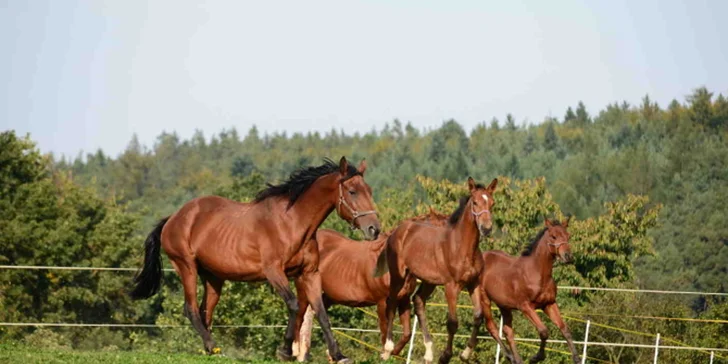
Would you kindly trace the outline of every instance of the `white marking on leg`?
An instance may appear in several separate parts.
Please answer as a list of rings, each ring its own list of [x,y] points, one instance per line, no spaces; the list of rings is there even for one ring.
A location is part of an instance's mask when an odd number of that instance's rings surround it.
[[[292,344],[292,355],[297,357],[299,353],[299,343],[298,341],[294,341]]]
[[[388,339],[387,340],[385,344],[384,349],[386,353],[390,353],[392,352],[394,348],[394,344],[392,340]]]
[[[462,358],[466,360],[469,359],[470,355],[471,355],[472,351],[470,347],[466,347],[463,351],[461,355]]]
[[[427,340],[425,343],[426,351],[424,355],[424,360],[428,362],[431,362],[433,359],[433,352],[432,347],[433,343],[431,341],[427,342]]]

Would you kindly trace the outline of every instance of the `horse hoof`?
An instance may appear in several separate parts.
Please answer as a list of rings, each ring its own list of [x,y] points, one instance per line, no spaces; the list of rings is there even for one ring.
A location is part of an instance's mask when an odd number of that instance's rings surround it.
[[[380,354],[380,358],[385,361],[389,359],[390,357],[390,353],[386,352]]]
[[[281,347],[277,349],[277,353],[276,353],[279,360],[284,361],[293,361],[294,359],[291,349],[287,349],[283,347]]]
[[[345,357],[343,358],[338,360],[337,363],[340,364],[353,364],[353,361],[350,359]]]

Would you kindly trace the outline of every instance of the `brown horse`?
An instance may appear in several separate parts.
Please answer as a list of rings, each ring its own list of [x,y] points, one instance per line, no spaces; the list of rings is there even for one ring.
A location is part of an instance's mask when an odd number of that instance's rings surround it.
[[[323,292],[323,301],[326,309],[334,304],[352,307],[367,307],[376,305],[382,344],[386,341],[386,302],[389,292],[389,274],[373,278],[372,271],[378,256],[385,247],[386,241],[390,233],[382,233],[377,240],[365,243],[353,240],[333,230],[320,229],[316,234],[319,256],[319,270],[321,277]],[[309,343],[301,337],[310,338],[311,326],[301,328],[305,315],[312,315],[306,295],[298,294],[299,312],[296,324],[296,338],[294,342],[294,355],[298,355],[299,362],[306,358]],[[404,334],[391,353],[396,356],[408,342],[411,334],[409,297],[405,296],[397,303]],[[446,225],[448,216],[431,209],[429,213],[408,220],[442,226]]]
[[[286,182],[278,185],[270,185],[259,193],[253,203],[241,203],[214,196],[198,198],[187,203],[177,212],[161,221],[146,239],[144,267],[135,279],[135,286],[130,295],[134,298],[147,298],[154,294],[160,286],[161,273],[160,246],[166,253],[182,281],[185,301],[184,312],[202,338],[206,350],[210,353],[219,352],[210,334],[213,311],[219,300],[224,281],[268,281],[285,302],[289,311],[288,324],[282,347],[278,349],[278,356],[285,360],[291,360],[295,321],[298,305],[295,295],[289,287],[288,277],[295,277],[303,292],[316,292],[312,300],[331,355],[336,361],[347,361],[340,351],[331,331],[329,321],[320,298],[321,286],[316,253],[312,254],[309,242],[324,219],[335,209],[340,217],[363,231],[368,240],[377,239],[381,227],[374,210],[370,187],[363,180],[366,164],[363,160],[358,169],[351,167],[343,156],[338,165],[327,159],[323,165],[302,169],[292,174]],[[202,304],[198,308],[196,287],[198,274],[204,285]]]
[[[512,310],[520,310],[537,328],[541,341],[538,353],[530,359],[531,364],[545,359],[545,347],[549,332],[537,314],[535,309],[542,309],[560,330],[566,339],[574,363],[581,363],[580,357],[574,346],[569,329],[563,321],[555,300],[557,291],[555,282],[551,275],[555,258],[565,263],[571,262],[573,258],[569,244],[570,235],[567,230],[570,217],[562,223],[546,219],[544,228],[520,257],[513,257],[501,251],[488,251],[483,254],[485,266],[481,274],[481,286],[485,292],[482,303],[486,319],[486,327],[490,333],[503,348],[506,356],[513,363],[523,363],[517,351],[512,326]],[[492,301],[499,307],[503,320],[503,329],[510,346],[510,350],[505,346],[500,338],[492,316],[490,302]],[[471,341],[475,340],[476,331],[474,330]]]
[[[440,356],[439,363],[448,363],[452,355],[452,341],[458,326],[456,310],[457,295],[465,287],[468,291],[473,302],[474,322],[479,327],[482,321],[481,299],[482,291],[479,287],[479,278],[483,263],[478,244],[481,235],[487,235],[492,227],[491,207],[495,204],[492,196],[497,184],[497,179],[493,180],[487,188],[476,183],[472,178],[468,178],[469,196],[462,198],[459,207],[450,217],[446,227],[438,227],[417,222],[406,221],[397,227],[387,241],[387,247],[380,255],[377,262],[376,276],[389,269],[390,275],[390,289],[386,307],[387,319],[387,340],[384,346],[383,358],[388,358],[395,346],[392,340],[394,311],[403,291],[410,290],[404,294],[409,295],[414,288],[414,283],[418,278],[422,281],[413,299],[416,313],[421,325],[426,351],[424,358],[427,364],[433,361],[432,344],[425,314],[425,303],[437,285],[444,285],[448,308],[447,330],[448,334],[447,346]],[[468,349],[461,355],[465,360],[472,349]]]

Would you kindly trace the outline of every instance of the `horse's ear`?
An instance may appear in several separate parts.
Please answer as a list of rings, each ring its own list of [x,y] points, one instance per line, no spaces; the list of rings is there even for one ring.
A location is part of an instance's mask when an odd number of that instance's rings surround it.
[[[367,168],[367,164],[366,159],[362,159],[358,168],[358,172],[363,176]]]
[[[570,215],[566,218],[567,219],[563,221],[562,226],[565,228],[567,228],[569,224],[570,220],[572,216]]]
[[[469,191],[472,192],[476,187],[476,183],[472,177],[468,177],[468,182],[467,180]]]
[[[546,217],[544,221],[546,227],[551,227],[553,225],[551,221]]]
[[[340,174],[343,176],[347,176],[348,174],[348,163],[345,157],[346,156],[342,156],[340,160],[339,166],[340,170]]]
[[[495,190],[498,182],[498,179],[496,178],[494,178],[491,183],[490,183],[486,189],[488,192],[492,194]]]

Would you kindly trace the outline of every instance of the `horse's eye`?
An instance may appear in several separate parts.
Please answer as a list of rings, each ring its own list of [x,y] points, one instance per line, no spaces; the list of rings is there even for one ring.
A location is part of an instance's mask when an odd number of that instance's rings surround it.
[[[356,195],[356,191],[354,190],[349,190],[350,195]]]

